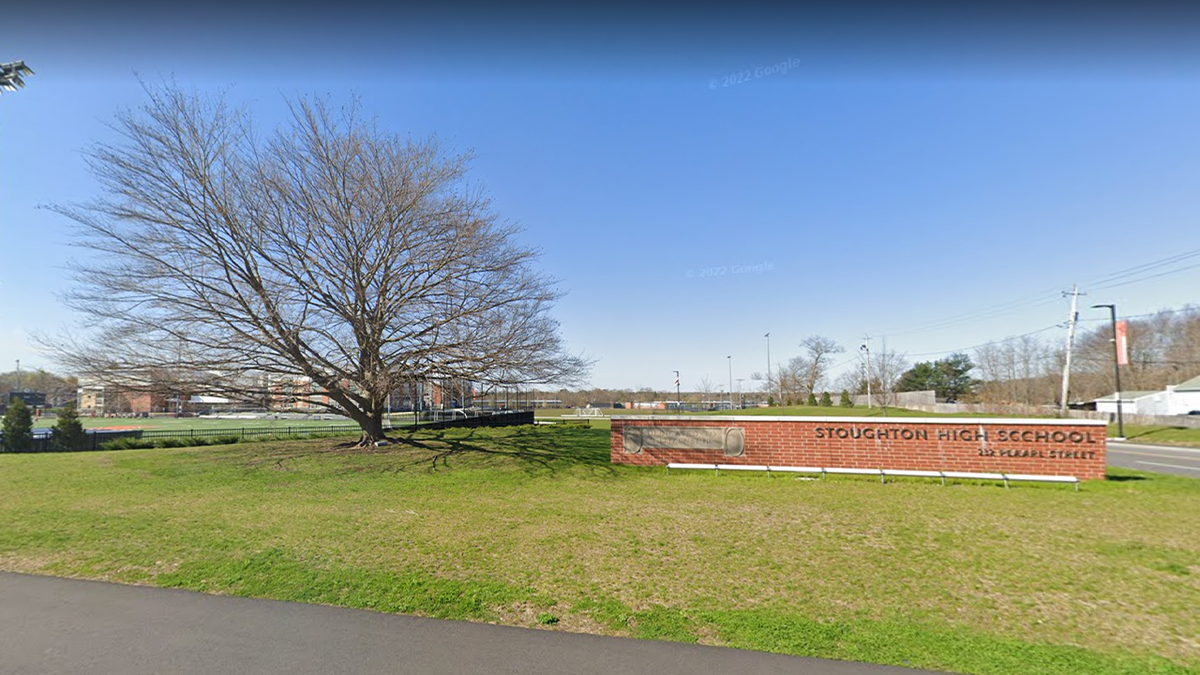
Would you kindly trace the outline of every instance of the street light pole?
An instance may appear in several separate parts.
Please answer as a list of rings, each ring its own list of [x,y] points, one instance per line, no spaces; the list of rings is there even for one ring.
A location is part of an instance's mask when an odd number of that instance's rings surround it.
[[[1112,340],[1114,347],[1114,371],[1116,390],[1115,394],[1118,423],[1118,440],[1124,440],[1122,405],[1121,399],[1120,362],[1121,349],[1117,339],[1117,330],[1116,311],[1115,304],[1098,304],[1091,307],[1095,309],[1104,308],[1109,309],[1111,322],[1112,334]]]
[[[679,413],[681,412],[681,406],[680,383],[680,373],[678,370],[674,370],[675,378],[675,385],[677,389],[677,405],[676,412]]]
[[[732,410],[732,402],[733,388],[732,384],[733,380],[732,376],[731,355],[728,355],[727,358],[729,369],[729,391],[730,395],[729,402],[729,409]]]

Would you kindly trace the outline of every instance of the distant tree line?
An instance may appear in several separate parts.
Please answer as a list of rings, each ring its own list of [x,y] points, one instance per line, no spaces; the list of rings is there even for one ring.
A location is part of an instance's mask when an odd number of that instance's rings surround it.
[[[23,370],[19,373],[15,370],[0,374],[0,400],[6,403],[9,398],[9,394],[18,390],[45,393],[47,405],[51,407],[59,407],[76,400],[78,381],[75,377],[63,377],[39,368],[32,370]]]
[[[1060,336],[1028,335],[988,344],[976,350],[975,357],[979,378],[978,397],[979,401],[1046,405],[1059,403],[1066,347]],[[1122,388],[1126,391],[1158,390],[1200,375],[1200,307],[1189,306],[1176,310],[1164,310],[1151,315],[1128,319],[1128,341],[1129,365],[1121,367]],[[1112,394],[1115,390],[1113,334],[1110,322],[1104,321],[1092,329],[1084,329],[1077,336],[1073,355],[1069,402],[1082,402]]]

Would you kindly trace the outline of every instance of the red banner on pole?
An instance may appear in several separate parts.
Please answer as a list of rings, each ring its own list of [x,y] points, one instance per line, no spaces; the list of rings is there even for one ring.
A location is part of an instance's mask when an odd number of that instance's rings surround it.
[[[1128,351],[1127,320],[1116,321],[1116,336],[1115,334],[1117,361],[1118,365],[1128,365]]]

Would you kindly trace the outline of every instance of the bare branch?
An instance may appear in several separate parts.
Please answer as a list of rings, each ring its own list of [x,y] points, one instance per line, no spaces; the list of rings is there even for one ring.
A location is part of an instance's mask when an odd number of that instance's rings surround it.
[[[78,244],[93,254],[75,267],[76,287],[66,300],[95,330],[95,341],[59,340],[53,345],[58,357],[81,375],[141,387],[175,386],[197,392],[259,397],[279,380],[304,378],[364,428],[364,441],[379,438],[380,408],[390,392],[410,380],[437,377],[495,383],[576,383],[591,364],[567,353],[550,312],[559,296],[553,280],[531,269],[537,252],[516,243],[517,229],[500,221],[486,196],[464,184],[470,155],[446,153],[435,139],[409,140],[382,131],[353,104],[336,113],[325,100],[291,101],[291,123],[263,140],[257,137],[246,113],[229,108],[222,95],[207,96],[169,86],[146,86],[148,101],[140,110],[120,113],[114,123],[122,142],[97,145],[88,155],[88,166],[103,188],[103,196],[86,204],[51,207],[78,224]]]

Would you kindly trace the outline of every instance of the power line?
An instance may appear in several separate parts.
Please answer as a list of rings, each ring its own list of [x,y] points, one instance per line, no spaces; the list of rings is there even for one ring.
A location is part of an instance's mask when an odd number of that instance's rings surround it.
[[[1008,337],[969,347],[937,352],[906,354],[910,357],[933,356],[962,352],[994,344],[1001,344],[1026,337],[1041,333],[1054,328],[1060,328],[1064,324],[1055,324],[1020,335]],[[1200,307],[1189,306],[1180,308],[1122,317],[1125,320],[1152,317],[1164,314],[1195,312],[1200,312]],[[1107,322],[1108,318],[1097,318],[1095,319],[1078,319],[1079,322],[1095,322],[1102,321]]]
[[[1126,277],[1133,276],[1192,258],[1200,256],[1200,249],[1196,249],[1177,254],[1122,270],[1086,279],[1091,285],[1106,284]],[[1168,272],[1168,274],[1184,270],[1180,269]],[[1182,269],[1189,269],[1193,266]]]
[[[896,337],[940,330],[969,322],[992,318],[1012,313],[1020,309],[1036,307],[1060,301],[1060,289],[1054,288],[1041,291],[1021,299],[1003,302],[962,313],[920,323],[908,329],[881,333]],[[1186,271],[1200,267],[1200,263],[1163,271],[1145,276],[1139,276],[1159,269],[1195,258],[1200,257],[1200,249],[1195,249],[1113,272],[1086,277],[1080,285],[1092,290],[1103,290],[1141,282]]]
[[[1035,307],[1059,301],[1058,289],[1050,289],[1021,299],[997,304],[944,318],[923,323],[907,330],[887,332],[889,336],[896,337],[938,330],[961,324],[1004,315],[1029,307]],[[1051,292],[1054,296],[1048,297]]]
[[[1000,340],[994,340],[969,347],[965,347],[949,350],[934,352],[911,354],[905,354],[910,357],[935,356],[963,352],[994,344],[1008,342],[1041,333],[1056,328],[1062,327],[1062,324],[1054,324],[1020,335],[1007,337]]]
[[[1112,283],[1104,285],[1094,286],[1094,289],[1099,290],[1118,287],[1141,282],[1174,274],[1196,268],[1200,268],[1200,263],[1166,271],[1151,275],[1125,281],[1118,283]]]

